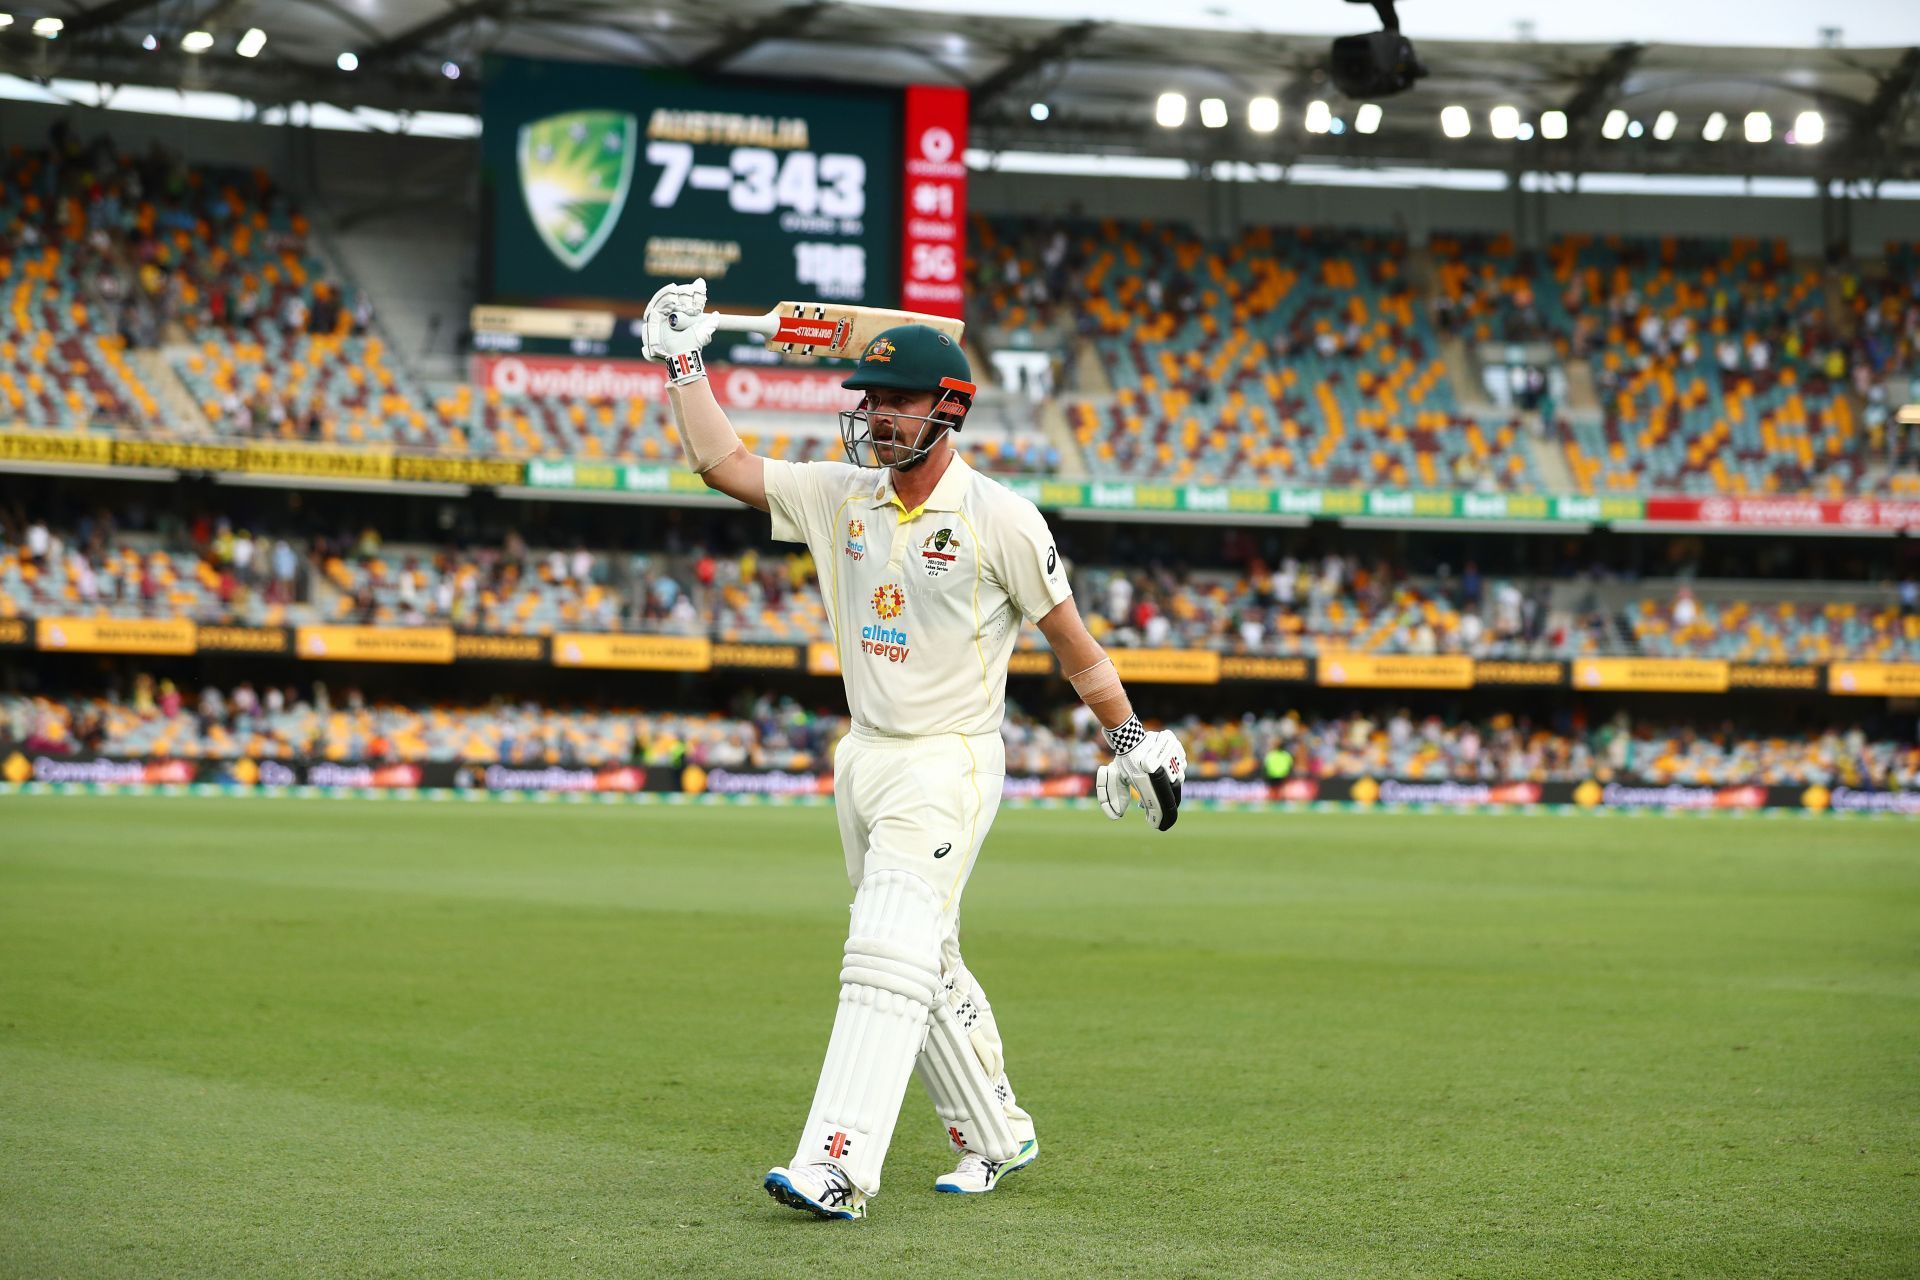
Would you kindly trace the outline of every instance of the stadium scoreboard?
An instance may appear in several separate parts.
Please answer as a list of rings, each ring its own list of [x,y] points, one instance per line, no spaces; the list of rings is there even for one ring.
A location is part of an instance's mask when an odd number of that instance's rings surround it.
[[[715,306],[759,312],[780,299],[813,299],[959,315],[964,237],[966,91],[914,86],[904,91],[757,82],[631,68],[498,57],[488,59],[483,104],[483,187],[488,225],[484,295],[490,302],[571,309],[606,308],[631,315],[662,285],[704,276]],[[523,333],[520,346],[475,324],[475,347],[485,350],[565,347],[575,354],[638,355],[637,337],[623,323],[608,333]]]

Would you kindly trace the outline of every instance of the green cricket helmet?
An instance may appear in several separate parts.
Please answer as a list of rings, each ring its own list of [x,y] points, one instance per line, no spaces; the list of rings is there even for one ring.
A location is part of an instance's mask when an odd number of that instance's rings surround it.
[[[904,324],[885,330],[869,342],[843,387],[864,392],[899,391],[930,393],[935,401],[926,416],[881,413],[891,432],[878,441],[872,436],[872,395],[865,396],[857,409],[841,412],[842,441],[850,462],[864,468],[907,470],[925,460],[944,432],[959,430],[976,392],[968,359],[958,340],[926,324]]]

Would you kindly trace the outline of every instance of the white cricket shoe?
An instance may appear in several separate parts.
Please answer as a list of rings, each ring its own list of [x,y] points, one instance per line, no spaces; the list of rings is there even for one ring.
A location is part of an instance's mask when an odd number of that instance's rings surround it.
[[[942,1193],[979,1194],[993,1191],[1002,1177],[1033,1162],[1039,1153],[1037,1138],[1023,1143],[1014,1157],[1004,1162],[994,1162],[976,1152],[968,1151],[962,1157],[956,1169],[935,1181],[935,1190]]]
[[[865,1217],[867,1196],[853,1184],[847,1174],[836,1165],[820,1162],[799,1165],[793,1168],[775,1167],[765,1176],[764,1185],[769,1195],[784,1205],[810,1213],[822,1219],[855,1220]]]

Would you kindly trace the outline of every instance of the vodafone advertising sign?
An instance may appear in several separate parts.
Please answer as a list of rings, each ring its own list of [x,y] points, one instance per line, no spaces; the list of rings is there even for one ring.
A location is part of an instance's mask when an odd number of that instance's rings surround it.
[[[1651,520],[1747,527],[1788,528],[1848,528],[1861,530],[1920,529],[1920,501],[1876,498],[1824,499],[1808,497],[1755,497],[1716,495],[1705,497],[1651,497],[1646,499],[1644,519]]]
[[[558,397],[617,401],[665,399],[665,368],[650,362],[587,359],[552,356],[487,355],[474,357],[473,374],[478,388],[505,396]],[[734,409],[827,414],[854,407],[858,396],[839,386],[845,374],[820,370],[741,365],[708,367],[709,381],[721,406]]]
[[[969,102],[966,88],[913,85],[905,90],[905,176],[903,200],[902,273],[902,306],[908,310],[956,318],[963,317],[967,169],[963,160],[967,141]]]

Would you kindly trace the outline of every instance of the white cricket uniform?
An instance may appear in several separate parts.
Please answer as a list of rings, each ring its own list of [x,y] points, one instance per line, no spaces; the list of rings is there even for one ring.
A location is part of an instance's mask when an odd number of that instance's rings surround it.
[[[958,917],[961,894],[1000,803],[1005,771],[1003,723],[1007,669],[1023,618],[1037,621],[1072,594],[1046,521],[1031,502],[975,471],[956,453],[926,502],[909,512],[896,495],[891,471],[830,462],[765,461],[765,483],[775,540],[805,543],[811,550],[833,629],[853,726],[834,751],[836,807],[850,885],[882,870],[902,870],[926,880],[940,905],[940,964],[947,1000],[963,1020],[1017,1140],[1033,1137],[1032,1120],[1015,1103],[990,1005],[959,956]],[[953,1144],[965,1147],[967,1137],[944,1117]]]
[[[1072,594],[1045,519],[1031,502],[975,471],[957,453],[926,501],[909,513],[894,492],[891,472],[828,462],[798,464],[767,459],[764,479],[775,540],[805,543],[811,550],[833,630],[854,730],[836,751],[836,797],[850,882],[882,866],[899,866],[929,879],[953,913],[975,854],[994,817],[1005,772],[1002,727],[1008,663],[1023,619],[1038,620]]]

